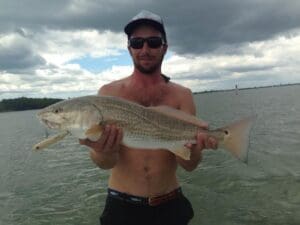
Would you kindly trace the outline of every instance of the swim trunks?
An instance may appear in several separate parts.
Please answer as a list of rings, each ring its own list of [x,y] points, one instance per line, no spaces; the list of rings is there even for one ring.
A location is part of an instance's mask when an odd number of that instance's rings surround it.
[[[130,195],[110,189],[108,189],[108,194],[105,207],[100,219],[100,224],[103,225],[187,225],[189,221],[193,218],[194,214],[191,204],[187,198],[183,194],[180,188],[164,195],[152,198],[148,198]]]

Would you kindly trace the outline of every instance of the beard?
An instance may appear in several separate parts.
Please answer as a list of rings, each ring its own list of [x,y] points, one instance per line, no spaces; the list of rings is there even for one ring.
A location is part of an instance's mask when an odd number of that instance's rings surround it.
[[[140,71],[142,73],[147,75],[151,75],[152,74],[156,71],[161,68],[162,63],[164,56],[163,54],[160,58],[159,58],[152,64],[148,66],[145,66],[140,63],[139,59],[134,59],[133,57],[133,62],[136,69]],[[147,55],[145,56],[141,56],[140,58],[146,57],[151,58],[151,56]]]

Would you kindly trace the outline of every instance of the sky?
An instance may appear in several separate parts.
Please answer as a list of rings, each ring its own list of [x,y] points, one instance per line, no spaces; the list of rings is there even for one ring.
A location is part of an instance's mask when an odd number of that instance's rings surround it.
[[[38,97],[65,98],[93,94],[103,85],[131,74],[133,70],[131,58],[127,50],[127,41],[123,29],[129,20],[142,10],[148,10],[160,15],[163,19],[166,29],[169,48],[162,67],[162,72],[170,77],[173,81],[189,88],[194,92],[214,90],[233,89],[236,84],[241,88],[265,86],[300,82],[300,0],[191,0],[187,2],[180,0],[55,0],[0,0],[0,99],[23,97]]]

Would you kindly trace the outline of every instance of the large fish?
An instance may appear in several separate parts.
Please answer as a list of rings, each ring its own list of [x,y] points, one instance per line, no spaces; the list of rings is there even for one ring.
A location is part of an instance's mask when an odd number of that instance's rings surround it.
[[[38,117],[48,128],[61,130],[62,132],[41,142],[34,146],[34,149],[42,149],[62,139],[69,133],[78,138],[83,139],[87,138],[94,141],[100,137],[103,127],[108,124],[113,124],[123,129],[124,134],[122,144],[132,148],[149,149],[165,149],[170,151],[186,160],[190,159],[190,150],[184,146],[187,143],[195,143],[195,134],[200,130],[217,139],[219,143],[219,147],[226,149],[239,159],[246,162],[249,142],[249,133],[255,117],[248,117],[224,127],[213,130],[208,130],[202,129],[203,125],[202,121],[196,117],[175,109],[166,106],[150,107],[146,107],[120,98],[108,96],[84,96],[63,101],[49,106],[38,112]]]

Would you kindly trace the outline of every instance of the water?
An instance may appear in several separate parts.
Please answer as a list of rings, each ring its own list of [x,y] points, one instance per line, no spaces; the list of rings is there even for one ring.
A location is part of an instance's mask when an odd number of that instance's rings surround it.
[[[222,150],[205,152],[203,161],[196,170],[190,173],[179,169],[178,174],[185,193],[192,203],[195,211],[195,217],[190,224],[195,225],[300,225],[300,90],[300,86],[287,86],[283,87],[241,90],[237,96],[234,92],[219,92],[195,95],[199,116],[209,122],[211,127],[221,126],[232,120],[253,114],[258,116],[251,135],[251,139],[248,165],[243,164]],[[89,154],[86,148],[77,144],[76,139],[70,137],[42,152],[31,152],[31,146],[44,138],[45,132],[35,117],[36,110],[20,112],[0,113],[0,225],[73,225],[98,224],[98,217],[103,208],[106,191],[108,172],[95,167],[89,158]]]

